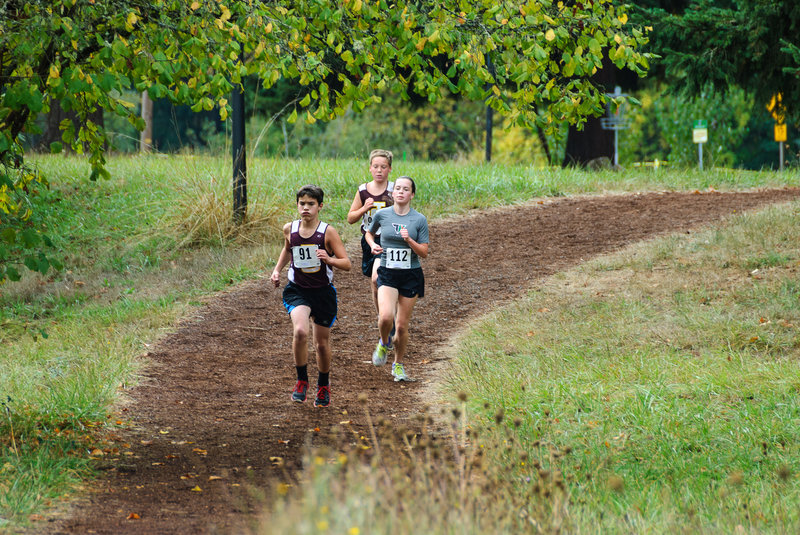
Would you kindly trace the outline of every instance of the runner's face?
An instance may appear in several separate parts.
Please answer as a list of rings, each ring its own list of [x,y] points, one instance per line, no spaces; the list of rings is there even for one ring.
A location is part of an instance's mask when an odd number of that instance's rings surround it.
[[[381,182],[387,180],[388,176],[391,171],[391,166],[390,166],[387,158],[380,156],[375,156],[370,163],[370,172],[374,181]]]
[[[395,204],[404,205],[409,203],[414,196],[412,189],[412,183],[407,179],[398,179],[395,184],[392,196]]]
[[[322,205],[317,202],[317,200],[309,196],[304,195],[299,198],[297,204],[301,218],[305,220],[312,220],[317,217]]]

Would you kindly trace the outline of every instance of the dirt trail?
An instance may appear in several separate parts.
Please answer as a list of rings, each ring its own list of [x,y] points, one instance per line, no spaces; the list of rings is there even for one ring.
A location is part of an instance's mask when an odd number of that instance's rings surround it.
[[[476,317],[547,276],[599,255],[660,234],[693,230],[736,212],[800,197],[800,188],[736,193],[655,193],[599,197],[568,198],[472,214],[466,217],[431,225],[431,254],[423,264],[426,277],[426,296],[418,304],[412,324],[408,370],[418,383],[393,383],[389,366],[374,368],[368,360],[376,339],[375,312],[359,268],[360,254],[350,247],[354,271],[335,274],[340,306],[338,321],[333,330],[332,407],[323,410],[290,402],[288,397],[295,381],[291,350],[291,323],[268,280],[248,282],[211,300],[195,317],[179,326],[146,355],[151,363],[141,385],[127,393],[132,400],[122,415],[135,424],[120,437],[120,444],[129,444],[117,460],[109,459],[106,475],[72,511],[69,518],[42,520],[34,528],[41,533],[161,534],[166,533],[239,533],[258,510],[258,502],[248,495],[253,485],[264,488],[282,476],[269,457],[284,457],[290,471],[298,468],[304,443],[324,444],[329,429],[344,419],[363,430],[365,422],[357,397],[362,391],[369,396],[372,415],[400,422],[422,409],[424,393],[437,381],[437,349],[470,318]],[[313,389],[317,371],[312,357],[309,368]]]

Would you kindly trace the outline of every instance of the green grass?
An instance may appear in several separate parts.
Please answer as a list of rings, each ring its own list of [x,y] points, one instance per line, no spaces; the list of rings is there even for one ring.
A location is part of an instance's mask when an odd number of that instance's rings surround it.
[[[566,475],[570,497],[569,523],[579,532],[658,533],[689,530],[710,533],[787,533],[800,529],[798,470],[800,466],[800,286],[800,246],[796,239],[800,205],[794,204],[736,218],[728,227],[698,235],[666,238],[594,261],[549,280],[542,288],[475,324],[457,345],[452,384],[469,393],[478,420],[491,421],[483,402],[521,417],[528,454]],[[549,462],[543,443],[571,449],[571,454]]]
[[[357,227],[343,224],[357,184],[368,179],[366,161],[335,161],[253,160],[248,162],[249,223],[240,229],[231,224],[230,158],[152,156],[109,159],[112,180],[88,182],[89,165],[80,157],[40,156],[32,158],[50,180],[51,188],[36,200],[34,223],[45,228],[57,246],[51,253],[64,263],[64,270],[43,276],[28,274],[18,283],[7,283],[0,290],[0,399],[4,402],[0,425],[0,525],[23,525],[30,514],[45,511],[54,498],[68,495],[93,473],[88,452],[103,446],[106,435],[113,432],[115,405],[137,379],[146,349],[204,297],[238,282],[261,276],[275,261],[281,224],[295,217],[294,193],[301,184],[318,183],[327,192],[323,218],[336,226],[347,240],[358,237]],[[434,219],[501,204],[520,203],[537,197],[648,190],[736,189],[800,184],[800,174],[791,171],[783,174],[730,171],[637,171],[590,173],[577,170],[395,161],[393,176],[412,175],[419,185],[416,208]],[[565,315],[561,328],[582,324],[565,343],[589,365],[582,380],[594,381],[609,392],[610,399],[622,396],[589,372],[609,371],[600,358],[617,344],[596,348],[590,320]],[[518,391],[507,382],[516,375],[492,363],[497,378],[486,376],[487,385],[500,385],[503,405],[524,401],[529,419],[545,402],[577,388],[574,383],[552,384],[547,389]],[[750,343],[749,331],[731,319],[713,340],[733,341],[734,362],[748,359],[753,346],[771,352],[790,335],[775,330]],[[793,251],[763,247],[728,260],[747,272],[776,270],[796,265]],[[767,301],[763,312],[794,303],[797,287],[787,279],[780,294],[749,295],[751,302]],[[704,349],[699,338],[689,350],[675,350],[674,365],[686,372],[686,351],[708,360],[728,347]],[[707,288],[678,290],[671,298],[688,306],[699,296],[713,300],[717,291]],[[746,385],[731,363],[729,382],[707,380],[706,397],[728,384]],[[689,325],[706,320],[687,308],[669,312]],[[587,311],[611,307],[632,320],[627,303],[593,303]],[[767,240],[772,228],[765,226],[741,241]],[[654,375],[677,380],[662,371],[657,373],[642,364],[642,385]],[[526,375],[546,365],[525,358]],[[777,413],[789,419],[792,411],[775,401]],[[765,364],[779,386],[788,379]],[[598,411],[601,404],[590,394],[579,394]],[[499,393],[487,396],[476,391],[475,398],[500,402]],[[659,326],[658,335],[668,338],[675,327]],[[655,392],[658,396],[688,388],[683,386]],[[663,254],[670,255],[672,245],[663,245]],[[490,366],[478,358],[474,366]],[[566,357],[552,357],[557,364]]]

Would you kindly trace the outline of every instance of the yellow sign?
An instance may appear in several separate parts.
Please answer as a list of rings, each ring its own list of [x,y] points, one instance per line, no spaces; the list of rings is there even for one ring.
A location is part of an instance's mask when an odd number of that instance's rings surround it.
[[[781,124],[775,124],[774,129],[774,137],[776,142],[787,142],[787,125],[784,123]]]
[[[708,143],[708,132],[707,128],[694,128],[693,131],[693,143]]]
[[[785,117],[785,111],[782,100],[782,93],[778,93],[773,95],[769,104],[765,107],[770,113],[775,120],[779,123],[784,123]]]

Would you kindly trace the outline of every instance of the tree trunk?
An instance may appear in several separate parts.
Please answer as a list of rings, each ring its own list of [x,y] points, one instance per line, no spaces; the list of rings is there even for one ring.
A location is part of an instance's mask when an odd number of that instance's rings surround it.
[[[602,129],[600,117],[589,117],[581,131],[574,126],[570,126],[568,134],[564,159],[562,166],[583,166],[599,158],[608,158],[609,162],[613,161],[614,153],[614,131]],[[604,60],[603,68],[597,71],[592,78],[592,82],[604,88],[606,93],[611,93],[618,84],[619,69],[608,60]]]
[[[72,112],[65,112],[57,101],[53,101],[46,118],[46,126],[38,142],[35,147],[35,150],[49,153],[51,144],[57,142],[62,143],[62,133],[59,127],[60,123],[65,119],[69,119],[74,124],[76,134],[80,126],[80,122],[76,113]],[[88,115],[88,120],[102,128],[104,125],[103,110],[99,109]],[[64,150],[69,151],[72,150],[68,145],[64,145]]]
[[[145,123],[145,128],[140,134],[140,152],[143,153],[150,152],[153,145],[153,102],[149,97],[148,93],[146,90],[142,92],[141,105],[141,116]]]
[[[566,167],[571,165],[584,166],[590,162],[599,158],[608,158],[609,162],[613,161],[614,151],[614,140],[613,131],[603,129],[600,118],[590,117],[586,122],[582,131],[571,125],[568,134],[564,159],[562,166]]]

